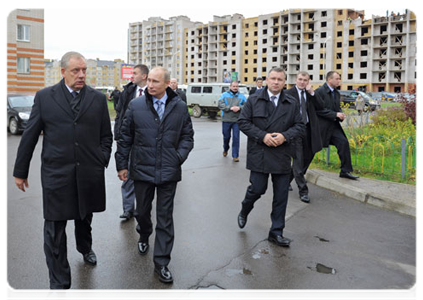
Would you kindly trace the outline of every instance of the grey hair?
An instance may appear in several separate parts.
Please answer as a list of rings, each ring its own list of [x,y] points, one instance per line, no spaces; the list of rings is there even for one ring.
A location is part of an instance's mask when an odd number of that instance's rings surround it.
[[[154,67],[153,70],[161,70],[163,73],[164,78],[164,82],[169,82],[170,80],[170,75],[169,71],[165,68],[160,66],[156,67]]]
[[[61,68],[67,69],[66,68],[68,67],[69,61],[71,58],[75,58],[79,59],[82,58],[86,63],[86,61],[85,57],[81,54],[77,52],[71,51],[64,54],[61,59]]]

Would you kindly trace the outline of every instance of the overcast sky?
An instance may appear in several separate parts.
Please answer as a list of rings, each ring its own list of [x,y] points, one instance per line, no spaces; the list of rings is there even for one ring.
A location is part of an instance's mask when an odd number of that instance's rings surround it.
[[[262,1],[240,0],[226,1],[219,0],[201,1],[171,1],[167,0],[161,1],[138,1],[144,5],[137,7],[136,1],[132,7],[127,0],[124,5],[114,6],[107,5],[108,1],[86,1],[83,9],[74,6],[70,8],[45,6],[45,58],[52,59],[59,59],[66,52],[70,50],[80,51],[86,58],[109,60],[119,58],[127,61],[127,34],[129,23],[142,21],[157,16],[167,19],[173,16],[183,15],[187,16],[193,21],[199,21],[205,23],[212,21],[215,14],[219,16],[237,13],[241,13],[247,18],[265,14],[278,12],[290,8],[296,8],[295,2],[288,2],[272,0]],[[366,10],[366,18],[371,18],[372,13],[386,15],[386,8],[376,8]],[[354,9],[361,10],[366,7],[366,1],[361,0],[348,3],[358,5]],[[315,8],[316,1],[301,1],[301,6]],[[400,2],[396,2],[396,5],[391,5],[389,11],[404,11],[404,7],[400,9],[396,8]],[[340,2],[333,4],[329,1],[327,7],[339,7]],[[84,1],[63,2],[71,7],[71,3],[84,3]],[[119,1],[111,1],[115,4]],[[96,5],[91,3],[102,3]],[[383,1],[389,4],[390,1]]]

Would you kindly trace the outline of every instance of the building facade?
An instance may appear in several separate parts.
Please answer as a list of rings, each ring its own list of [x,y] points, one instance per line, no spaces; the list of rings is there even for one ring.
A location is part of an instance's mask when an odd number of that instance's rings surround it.
[[[7,21],[8,28],[7,33],[7,87],[8,93],[18,93],[33,94],[44,87],[44,10],[40,9],[16,9],[9,14]]]
[[[158,18],[152,18],[148,21],[130,24],[130,45],[128,54],[130,63],[144,63],[151,67],[164,66],[177,76],[180,83],[209,82],[223,82],[227,80],[237,80],[242,83],[252,85],[258,77],[266,78],[268,71],[274,67],[282,67],[287,73],[286,83],[288,88],[294,84],[298,71],[306,71],[310,74],[313,85],[317,87],[324,83],[327,72],[333,70],[341,74],[343,90],[357,89],[370,92],[386,91],[393,92],[408,92],[416,86],[416,15],[408,10],[403,15],[373,16],[369,19],[364,19],[364,12],[351,9],[290,9],[246,19],[240,14],[219,17],[215,15],[213,21],[206,24],[188,22],[179,24],[177,37],[179,43],[169,43],[174,40],[166,40],[168,21]],[[183,36],[179,31],[183,27]],[[181,17],[174,17],[173,21]]]

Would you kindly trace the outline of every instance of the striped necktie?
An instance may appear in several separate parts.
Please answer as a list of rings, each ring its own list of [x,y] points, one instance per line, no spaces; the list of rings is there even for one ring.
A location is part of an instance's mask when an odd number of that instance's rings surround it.
[[[162,120],[164,112],[164,104],[159,100],[155,100],[155,108],[160,119],[161,120]]]

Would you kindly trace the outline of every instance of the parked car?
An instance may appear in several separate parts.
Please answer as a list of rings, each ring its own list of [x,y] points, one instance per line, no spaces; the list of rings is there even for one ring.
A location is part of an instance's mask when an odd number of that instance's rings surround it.
[[[349,105],[349,108],[351,108],[355,109],[355,101],[359,94],[362,96],[365,101],[365,107],[364,111],[370,111],[368,110],[375,111],[376,109],[380,109],[381,106],[379,100],[374,99],[365,93],[360,91],[349,91],[351,90],[344,91],[340,90],[341,98],[341,102],[342,102]]]
[[[11,134],[16,135],[22,132],[26,127],[34,102],[34,96],[30,95],[7,94],[7,127]]]
[[[390,101],[394,100],[397,96],[398,95],[394,93],[390,93],[384,92],[383,91],[381,99],[385,101]]]
[[[187,105],[192,108],[192,115],[197,118],[201,117],[202,113],[207,113],[212,118],[216,116],[219,111],[218,105],[218,101],[220,97],[224,92],[228,91],[230,87],[230,83],[194,83],[188,85],[186,94],[187,98]],[[241,93],[248,99],[249,94],[248,90],[246,86],[241,84],[239,87],[239,92]]]

